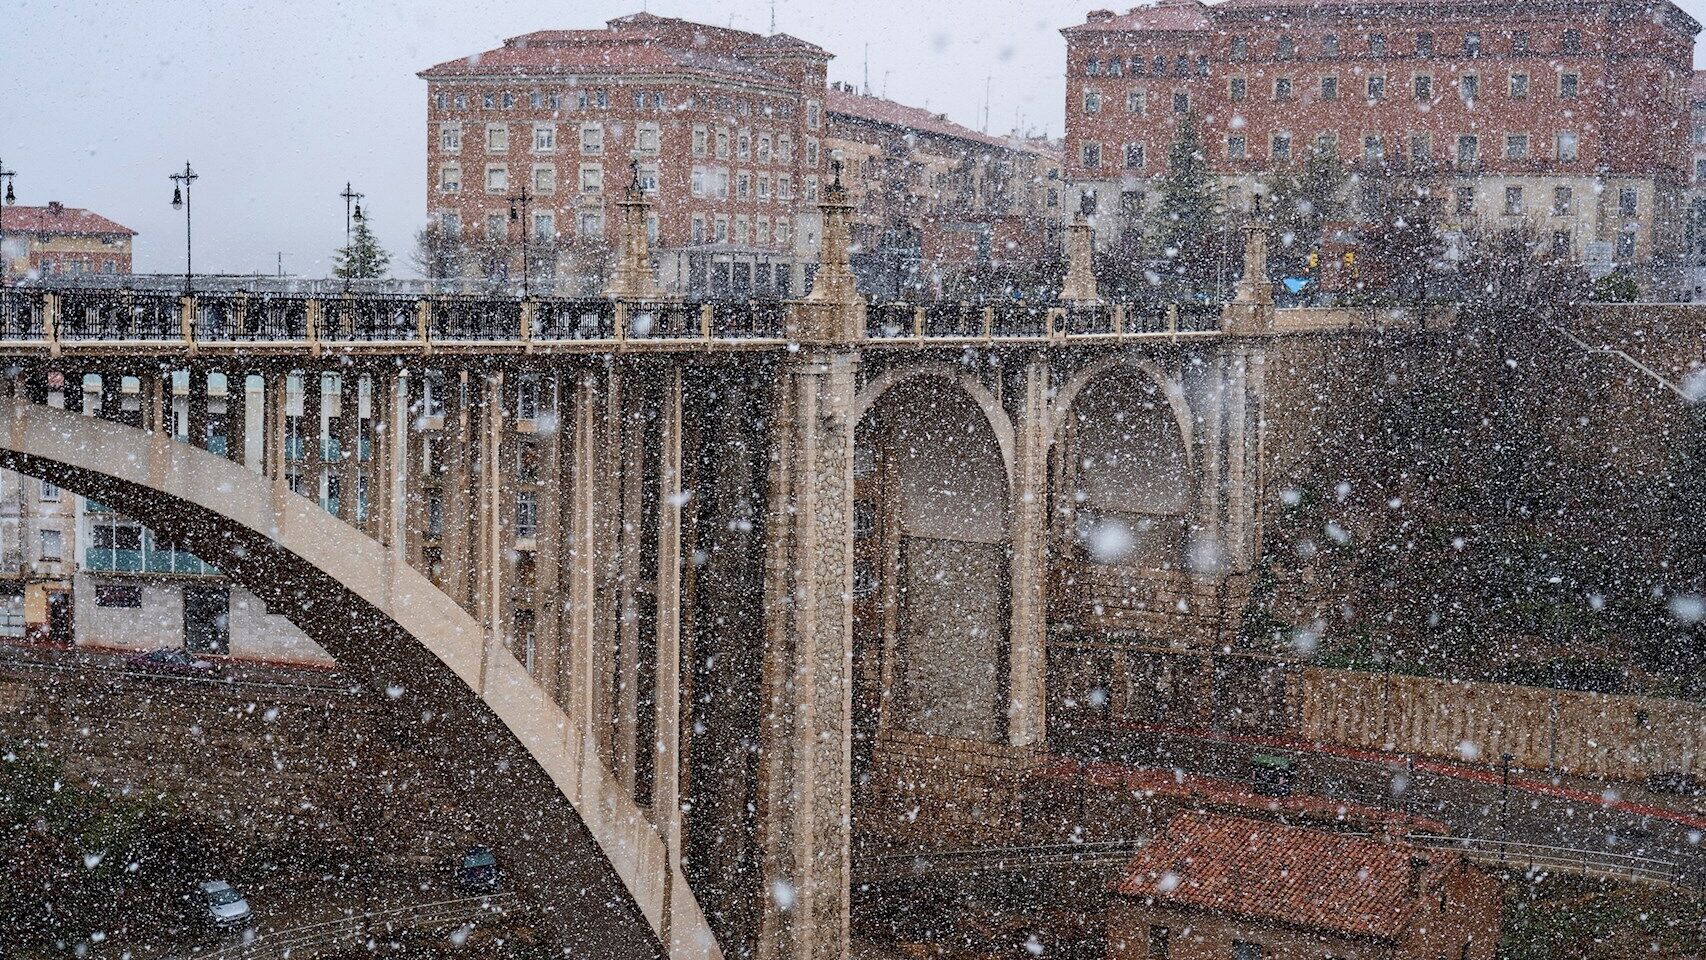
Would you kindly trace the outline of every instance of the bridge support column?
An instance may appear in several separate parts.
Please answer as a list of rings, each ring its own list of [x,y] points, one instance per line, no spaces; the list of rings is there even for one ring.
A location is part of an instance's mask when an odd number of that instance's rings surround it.
[[[1015,440],[1013,480],[1011,486],[1010,650],[1008,660],[1008,742],[1015,747],[1041,744],[1046,734],[1045,681],[1046,600],[1045,595],[1048,445],[1051,426],[1048,422],[1050,372],[1046,359],[1035,357],[1025,366],[1020,414]]]
[[[397,563],[407,563],[411,560],[409,518],[410,489],[408,479],[412,471],[409,458],[409,416],[411,380],[408,369],[385,376],[376,385],[376,398],[383,396],[384,432],[375,429],[376,443],[385,449],[384,468],[377,476],[385,489],[383,498],[384,510],[379,514],[383,537]]]
[[[349,367],[339,372],[338,413],[332,431],[338,442],[339,458],[334,467],[338,481],[340,518],[353,525],[359,526],[358,517],[360,510],[360,475],[363,469],[359,459],[360,429],[360,376]]]
[[[322,504],[321,487],[325,471],[324,446],[325,420],[323,407],[324,389],[324,374],[319,368],[304,369],[301,374],[302,394],[302,412],[298,428],[302,448],[301,461],[301,494],[317,504]]]
[[[240,367],[226,372],[226,386],[225,407],[223,427],[227,458],[240,465],[247,464],[248,412],[247,398],[248,388],[248,368]]]
[[[263,390],[262,461],[265,474],[278,483],[283,483],[287,473],[288,405],[288,379],[285,372],[270,370],[263,374]]]

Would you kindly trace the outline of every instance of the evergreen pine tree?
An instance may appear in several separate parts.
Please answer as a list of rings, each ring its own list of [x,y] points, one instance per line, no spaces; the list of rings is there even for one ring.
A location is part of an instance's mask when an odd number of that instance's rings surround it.
[[[1277,171],[1268,180],[1269,202],[1266,209],[1273,235],[1269,253],[1270,265],[1275,277],[1300,277],[1304,275],[1310,254],[1321,254],[1326,229],[1329,224],[1345,217],[1343,194],[1347,178],[1346,171],[1336,156],[1328,152],[1311,150],[1300,168]]]
[[[360,217],[354,221],[353,235],[348,246],[339,248],[335,255],[334,276],[343,279],[381,279],[387,275],[391,256],[379,245],[366,217]]]
[[[1161,289],[1164,294],[1186,298],[1213,294],[1228,250],[1215,180],[1209,170],[1196,114],[1181,116],[1169,154],[1168,169],[1159,186],[1159,197],[1150,216],[1150,232],[1159,261],[1168,266],[1162,275]]]

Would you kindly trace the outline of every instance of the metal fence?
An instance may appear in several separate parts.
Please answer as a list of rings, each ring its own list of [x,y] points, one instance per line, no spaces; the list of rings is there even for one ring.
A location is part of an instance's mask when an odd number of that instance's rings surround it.
[[[498,894],[438,901],[385,910],[365,912],[257,935],[251,940],[202,953],[181,955],[170,960],[270,960],[298,955],[311,955],[315,949],[360,942],[376,935],[388,935],[414,929],[439,927],[476,920],[482,915],[501,913],[505,902],[513,898],[513,893]]]

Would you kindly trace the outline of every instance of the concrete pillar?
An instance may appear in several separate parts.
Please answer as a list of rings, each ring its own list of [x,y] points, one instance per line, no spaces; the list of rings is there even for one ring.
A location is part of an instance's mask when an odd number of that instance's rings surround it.
[[[660,432],[658,519],[657,527],[655,720],[656,749],[651,751],[654,764],[652,803],[653,820],[670,851],[671,863],[679,862],[681,834],[680,784],[681,730],[681,608],[682,586],[683,380],[680,367],[671,370],[663,390]]]
[[[262,459],[265,473],[276,482],[282,482],[287,471],[286,454],[288,403],[287,374],[279,370],[269,370],[263,374],[263,419],[262,428],[263,440]]]
[[[443,569],[443,589],[465,609],[472,609],[469,585],[471,556],[470,545],[470,518],[475,506],[470,499],[470,470],[472,465],[473,419],[462,401],[467,386],[461,382],[466,372],[450,371],[443,380],[446,396],[443,400],[445,426],[434,437],[435,455],[443,464],[441,479],[444,517],[443,533],[440,539]]]
[[[506,546],[504,515],[505,488],[500,456],[505,425],[503,402],[504,377],[501,370],[485,374],[479,381],[481,412],[479,438],[481,448],[479,484],[476,492],[479,504],[479,553],[474,567],[479,581],[479,613],[485,632],[480,671],[480,690],[485,691],[491,657],[509,655],[507,644],[507,606],[504,585]]]
[[[560,669],[563,680],[561,700],[570,719],[570,729],[565,733],[566,749],[582,764],[601,762],[597,750],[587,751],[585,746],[598,743],[603,726],[594,720],[599,699],[595,649],[597,630],[598,560],[594,546],[599,526],[597,427],[601,413],[595,373],[583,370],[565,385],[565,408],[559,415],[559,429],[569,433],[567,448],[567,515],[564,521],[566,544],[564,586],[567,600],[563,628],[564,648]]]
[[[248,414],[247,396],[248,390],[248,374],[246,366],[226,371],[226,386],[224,432],[227,458],[238,464],[247,464]]]
[[[804,349],[786,361],[780,372],[767,529],[770,538],[766,580],[767,637],[764,682],[767,699],[759,813],[764,884],[758,957],[769,960],[844,960],[848,951],[852,724],[853,407],[859,363],[858,353],[850,349]]]
[[[1100,303],[1093,268],[1093,233],[1088,218],[1094,211],[1092,198],[1086,193],[1082,199],[1082,204],[1067,232],[1066,244],[1067,273],[1062,289],[1061,300],[1068,303],[1087,304]]]
[[[324,422],[323,399],[324,383],[322,371],[316,367],[302,371],[302,412],[299,424],[299,430],[302,442],[302,493],[317,504],[321,504],[321,483],[324,472]]]
[[[641,542],[647,525],[644,513],[644,478],[646,463],[643,394],[640,390],[622,390],[628,400],[620,412],[620,448],[622,452],[620,508],[618,595],[619,611],[613,759],[612,767],[617,779],[632,796],[635,789],[640,758],[646,756],[637,740],[642,647],[639,593],[645,573],[642,568],[643,547]]]
[[[539,384],[541,417],[533,437],[538,458],[537,525],[533,594],[538,652],[538,677],[550,695],[566,706],[558,694],[569,679],[563,675],[565,629],[561,570],[565,544],[563,464],[566,449],[565,434],[572,426],[567,383],[553,372],[542,377]]]
[[[1041,745],[1045,736],[1046,629],[1047,499],[1048,450],[1051,426],[1048,421],[1049,367],[1045,358],[1036,355],[1025,367],[1019,420],[1016,431],[1010,513],[1011,571],[1008,740],[1014,746]]]
[[[409,454],[409,409],[411,401],[411,378],[408,370],[404,369],[385,378],[385,434],[376,434],[376,442],[382,444],[386,451],[383,472],[376,473],[385,486],[384,511],[380,516],[384,529],[383,536],[398,563],[407,563],[414,557],[410,550],[410,493],[409,478],[412,473]]]
[[[338,477],[340,493],[339,504],[339,517],[352,525],[358,525],[358,476],[362,469],[359,457],[360,424],[360,378],[352,369],[347,368],[339,373],[338,415],[333,428],[338,442],[340,458],[333,466]]]
[[[187,442],[193,447],[205,450],[209,444],[209,384],[208,369],[193,365],[187,372],[186,425]]]

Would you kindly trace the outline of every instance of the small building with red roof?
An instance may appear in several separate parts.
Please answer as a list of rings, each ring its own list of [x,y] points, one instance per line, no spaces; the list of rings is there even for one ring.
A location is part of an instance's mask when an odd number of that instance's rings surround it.
[[[1502,901],[1497,880],[1453,852],[1414,846],[1396,838],[1372,837],[1207,813],[1185,813],[1170,821],[1165,831],[1132,859],[1117,882],[1108,911],[1108,960],[1303,960],[1377,958],[1491,960],[1496,954]]]
[[[7,206],[0,214],[0,274],[8,282],[24,276],[40,274],[129,274],[132,270],[132,240],[137,232],[101,215],[85,209],[68,207],[56,200],[44,206]]]

